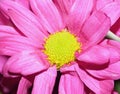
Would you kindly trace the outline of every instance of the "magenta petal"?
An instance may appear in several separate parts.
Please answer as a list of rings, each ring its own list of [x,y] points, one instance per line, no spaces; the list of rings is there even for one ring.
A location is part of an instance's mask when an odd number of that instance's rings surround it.
[[[118,42],[113,40],[109,40],[108,44],[112,46],[118,48],[116,49],[120,49],[120,42]]]
[[[87,64],[89,65],[93,64],[92,65],[96,64],[94,65],[102,65],[108,63],[110,57],[109,50],[106,48],[99,45],[95,45],[97,46],[94,46],[86,50],[81,54],[77,57],[78,60]]]
[[[120,17],[111,28],[111,31],[120,37]]]
[[[11,24],[10,20],[8,20],[2,13],[0,8],[0,25],[10,25]]]
[[[24,52],[15,55],[11,57],[5,65],[4,64],[3,72],[5,76],[9,76],[9,73],[16,74],[20,74],[25,76],[28,75],[43,71],[44,70],[45,70],[49,67],[48,62],[47,62],[43,59],[45,58],[42,53],[40,53],[32,51],[22,51]]]
[[[115,0],[116,2],[120,4],[120,0]]]
[[[64,68],[66,69],[62,68],[62,75],[60,79],[59,90],[59,94],[84,94],[84,86],[82,82],[77,74],[75,70],[72,70],[75,68],[71,68],[69,67],[74,67],[74,65],[66,67]]]
[[[67,17],[69,17],[67,23],[67,25],[70,31],[76,35],[79,35],[79,33],[83,24],[88,17],[89,17],[91,12],[93,8],[94,0],[75,0],[73,5],[72,6],[70,10],[69,16]]]
[[[53,0],[53,1],[57,7],[58,9],[62,14],[60,15],[65,15],[69,14],[70,11],[72,6],[76,0]]]
[[[109,48],[108,46],[110,53],[110,63],[115,63],[119,61],[120,59],[120,48],[117,48],[117,44],[116,46],[111,46],[113,45],[110,46],[109,44]],[[120,43],[118,46],[120,47]],[[115,42],[116,42],[116,41],[115,40]],[[109,43],[109,42],[108,41],[108,43]],[[106,45],[106,47],[107,47],[107,46]]]
[[[29,4],[29,0],[16,0],[14,1],[20,4],[29,9],[30,8]]]
[[[97,0],[96,4],[98,4],[96,6],[97,10],[101,9],[107,5],[108,4],[113,2],[113,0]]]
[[[14,28],[10,26],[0,25],[0,38],[6,36],[15,35],[19,35],[19,34]]]
[[[46,28],[49,33],[53,33],[62,29],[63,29],[64,25],[63,24],[62,19],[57,9],[52,0],[30,0],[30,4],[32,8],[32,9],[37,16],[39,17],[41,22],[44,27],[45,28]]]
[[[41,94],[39,93],[44,94],[52,94],[52,92],[55,82],[57,74],[57,71],[55,66],[51,67],[47,70],[44,72],[43,72],[36,76],[34,82],[33,87],[32,94]]]
[[[110,53],[110,63],[115,63],[119,61],[120,59],[120,43],[116,41],[112,40],[109,40],[107,39],[103,41],[103,43],[102,41],[100,45],[108,49]]]
[[[96,94],[111,94],[112,90],[113,92],[114,85],[114,81],[112,80],[99,80],[94,78],[85,72],[85,70],[83,70],[78,67],[76,67],[76,70],[79,76],[86,86],[90,89]]]
[[[2,71],[2,69],[5,63],[7,62],[8,58],[5,56],[1,56],[0,54],[0,74]]]
[[[102,40],[106,35],[110,28],[110,19],[101,12],[100,11],[94,12],[88,19],[85,23],[81,31],[81,33],[80,37],[83,38],[80,40],[84,43],[86,43],[82,45],[86,47],[83,48],[86,48],[90,46],[92,46],[96,44]]]
[[[112,25],[117,21],[120,16],[120,9],[119,11],[120,7],[120,4],[116,3],[118,2],[112,2],[110,3],[111,2],[107,3],[104,7],[103,6],[100,10],[105,13],[109,18],[110,16],[111,21],[111,25]],[[98,6],[105,1],[101,2],[103,1],[97,3]],[[99,1],[101,0],[97,0]],[[114,14],[114,15],[113,16],[113,14]]]
[[[15,54],[24,50],[31,50],[39,48],[41,48],[41,47],[36,45],[36,43],[29,41],[31,40],[27,38],[22,36],[16,35],[12,36],[11,34],[11,36],[7,36],[3,37],[0,38],[0,47],[1,51],[0,49],[0,54],[5,55],[11,55]]]
[[[67,22],[68,16],[70,12],[70,10],[75,1],[76,0],[53,0],[53,1],[58,9],[58,10],[60,13],[65,24]]]
[[[0,1],[0,5],[3,10],[5,10],[8,15],[9,15],[13,22],[24,35],[30,38],[35,42],[39,44],[39,42],[43,42],[44,37],[46,36],[43,31],[44,31],[41,25],[38,21],[38,20],[34,14],[27,9],[17,3],[11,1],[7,1],[6,3],[6,1],[2,1],[1,3]]]
[[[98,78],[105,79],[118,80],[120,77],[120,67],[119,69],[120,65],[120,61],[109,65],[107,68],[100,70],[87,70],[90,74]]]
[[[28,90],[32,85],[32,83],[28,80],[23,77],[22,77],[19,84],[17,92],[17,94],[28,94]]]

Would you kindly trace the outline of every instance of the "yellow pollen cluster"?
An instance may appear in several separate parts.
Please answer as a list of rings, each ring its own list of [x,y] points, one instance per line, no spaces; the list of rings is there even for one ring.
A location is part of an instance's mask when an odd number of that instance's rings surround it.
[[[62,30],[61,32],[58,32],[54,34],[49,35],[49,36],[46,40],[44,46],[44,52],[47,56],[49,58],[47,58],[49,62],[53,65],[54,64],[56,64],[57,68],[59,68],[65,64],[67,64],[75,60],[75,52],[79,50],[80,50],[81,44],[78,42],[76,37],[72,34],[66,30]]]

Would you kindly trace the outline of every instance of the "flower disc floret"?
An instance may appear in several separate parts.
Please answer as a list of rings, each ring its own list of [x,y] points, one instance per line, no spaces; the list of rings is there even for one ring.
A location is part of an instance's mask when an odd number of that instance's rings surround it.
[[[44,53],[46,54],[48,58],[47,58],[52,65],[55,64],[57,64],[55,65],[59,68],[65,64],[67,64],[75,60],[75,52],[79,50],[81,45],[77,40],[77,38],[72,34],[66,30],[61,30],[63,31],[59,32],[49,35],[49,36],[46,40],[44,46],[45,50],[44,48]]]

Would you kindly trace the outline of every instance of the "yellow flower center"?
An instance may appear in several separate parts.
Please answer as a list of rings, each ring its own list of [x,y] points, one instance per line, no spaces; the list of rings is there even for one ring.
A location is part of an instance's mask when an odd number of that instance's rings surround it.
[[[54,34],[49,35],[49,37],[45,40],[44,49],[45,47],[44,52],[47,56],[48,61],[53,65],[54,64],[56,64],[57,68],[59,68],[65,64],[67,64],[75,60],[75,52],[79,50],[80,52],[81,45],[77,40],[77,38],[72,34],[65,29],[65,30],[60,31],[62,32],[58,32]]]

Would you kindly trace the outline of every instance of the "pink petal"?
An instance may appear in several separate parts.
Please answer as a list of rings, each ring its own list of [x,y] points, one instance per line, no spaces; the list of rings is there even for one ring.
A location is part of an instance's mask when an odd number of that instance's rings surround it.
[[[3,72],[5,76],[9,76],[10,74],[8,73],[15,74],[20,74],[25,76],[28,75],[40,72],[47,69],[49,65],[47,61],[44,60],[45,58],[42,53],[35,51],[37,52],[31,51],[24,51],[11,57],[5,65],[3,69]]]
[[[58,9],[58,10],[60,13],[64,22],[65,24],[68,18],[69,13],[73,4],[74,4],[75,0],[53,0],[53,1]]]
[[[29,0],[13,0],[16,2],[20,4],[29,9],[30,8],[29,4]]]
[[[30,38],[35,42],[39,44],[39,42],[43,42],[43,40],[45,36],[46,33],[44,34],[45,33],[40,31],[44,31],[41,25],[38,21],[37,17],[31,12],[27,9],[17,3],[10,1],[4,2],[6,1],[2,1],[0,4],[3,10],[5,10],[8,14],[12,20],[14,24],[19,28],[17,29],[20,29],[22,33],[26,36]]]
[[[115,63],[120,60],[120,49],[118,49],[114,46],[115,47],[110,46],[112,47],[109,47],[110,55],[110,63]]]
[[[110,54],[110,63],[115,63],[119,61],[120,59],[120,43],[116,41],[112,40],[107,40],[109,39],[105,40],[99,45],[103,46],[109,50]]]
[[[77,66],[76,65],[76,70],[79,76],[86,86],[92,90],[95,94],[111,94],[113,90],[114,86],[114,81],[112,80],[99,80],[94,78],[85,72],[86,71],[81,69]]]
[[[70,11],[67,25],[70,31],[74,33],[76,35],[78,35],[80,31],[82,26],[85,21],[90,15],[90,13],[91,13],[93,8],[94,0],[75,0],[73,5],[72,6]]]
[[[63,13],[63,15],[66,14],[66,15],[69,14],[70,10],[72,6],[76,0],[53,0],[53,1],[58,9],[58,10],[62,12],[61,16]]]
[[[73,65],[71,66],[67,66],[69,67],[62,68],[62,75],[60,79],[59,90],[59,94],[84,94],[84,86],[82,82],[76,72],[76,70],[72,70],[75,68],[70,68],[75,66]]]
[[[80,62],[81,63],[84,65],[87,65],[89,67],[96,66],[94,65],[100,66],[101,65],[102,66],[107,63],[109,62],[110,54],[109,55],[109,50],[106,48],[99,45],[95,45],[97,46],[94,46],[86,50],[77,57],[77,58]]]
[[[120,61],[109,65],[107,68],[100,70],[87,70],[90,74],[98,78],[105,79],[116,80],[120,78],[120,70],[119,65],[120,67]]]
[[[120,37],[120,17],[116,22],[111,28],[112,33],[113,32]]]
[[[115,1],[120,4],[120,0],[113,0]]]
[[[53,33],[62,29],[63,29],[64,26],[60,15],[57,9],[52,0],[30,0],[30,2],[32,9],[37,16],[39,17],[41,22],[44,27],[45,28],[46,28],[49,33]]]
[[[6,36],[15,35],[19,35],[19,34],[13,27],[4,25],[0,25],[0,38]]]
[[[113,40],[109,40],[108,44],[119,49],[120,49],[120,42],[115,41]]]
[[[8,57],[0,55],[0,73],[2,73],[2,69],[5,63],[7,62],[8,58]]]
[[[28,90],[32,85],[32,83],[28,80],[23,77],[22,77],[19,84],[17,92],[17,94],[28,94]]]
[[[0,39],[0,47],[1,51],[0,49],[0,54],[7,55],[11,55],[15,54],[24,50],[29,50],[32,49],[30,50],[36,49],[41,47],[39,46],[37,46],[36,43],[31,42],[29,38],[28,40],[28,38],[16,35],[12,36],[8,36],[2,37]]]
[[[53,86],[54,88],[55,80],[57,75],[57,71],[55,66],[52,67],[51,67],[46,71],[41,73],[35,77],[34,83],[33,87],[32,94],[41,94],[39,93],[44,94],[52,94]]]
[[[6,25],[10,24],[10,20],[9,20],[2,14],[2,10],[0,8],[0,25]]]
[[[81,31],[81,33],[80,37],[84,47],[84,49],[90,46],[92,46],[96,44],[102,40],[106,35],[110,28],[110,22],[109,18],[102,13],[103,12],[98,11],[96,12],[94,12],[88,19],[85,23]]]
[[[113,2],[113,0],[97,0],[96,4],[96,8],[97,10],[101,9],[107,5]]]
[[[119,5],[118,3],[114,1],[115,2],[111,2],[110,4],[110,2],[100,9],[101,11],[105,13],[109,18],[110,16],[111,21],[111,25],[112,25],[117,21],[120,16],[120,9],[119,11],[120,7],[120,3]],[[102,3],[104,3],[102,1],[100,2],[98,2],[98,6]],[[98,1],[99,1],[100,0],[98,0]],[[113,14],[114,14],[114,15],[113,16]]]

